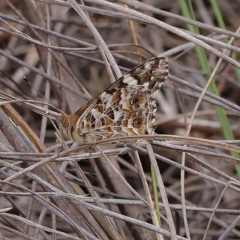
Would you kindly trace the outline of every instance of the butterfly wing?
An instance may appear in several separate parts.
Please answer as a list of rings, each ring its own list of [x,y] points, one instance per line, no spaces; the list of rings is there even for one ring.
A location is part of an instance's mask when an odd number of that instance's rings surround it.
[[[108,87],[101,93],[76,112],[73,119],[69,133],[76,142],[81,143],[87,143],[116,136],[125,136],[147,134],[153,134],[154,130],[156,107],[155,94],[159,89],[161,85],[166,79],[168,75],[168,62],[166,58],[156,58],[149,60],[133,69]]]

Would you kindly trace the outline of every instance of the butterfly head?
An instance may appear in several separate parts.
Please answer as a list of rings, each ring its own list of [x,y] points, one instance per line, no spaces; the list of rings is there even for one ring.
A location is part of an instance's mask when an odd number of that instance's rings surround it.
[[[71,115],[69,115],[63,114],[63,115],[56,117],[56,119],[58,122],[59,127],[62,131],[65,134],[70,137],[71,135],[70,136],[71,130]]]
[[[90,135],[88,130],[87,133],[85,128],[85,133],[83,129],[77,125],[77,121],[79,118],[79,116],[74,114],[72,115],[68,115],[64,114],[55,118],[58,121],[59,127],[64,134],[68,136],[68,138],[78,143],[79,144],[94,142],[94,138],[91,134]]]

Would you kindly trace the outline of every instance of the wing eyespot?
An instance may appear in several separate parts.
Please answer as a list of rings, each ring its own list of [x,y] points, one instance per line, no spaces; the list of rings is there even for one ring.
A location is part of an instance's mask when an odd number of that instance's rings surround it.
[[[134,119],[133,123],[133,127],[138,128],[140,127],[142,123],[142,119],[138,118],[137,118],[135,119]]]
[[[130,102],[132,106],[133,105],[134,105],[140,102],[140,98],[139,97],[135,97],[133,98],[132,98]]]

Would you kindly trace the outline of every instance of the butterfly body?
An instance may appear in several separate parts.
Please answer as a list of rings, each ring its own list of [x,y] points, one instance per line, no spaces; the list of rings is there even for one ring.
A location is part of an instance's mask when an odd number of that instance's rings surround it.
[[[57,118],[61,124],[64,131],[71,139],[78,143],[93,143],[99,140],[106,139],[118,136],[127,136],[147,134],[153,134],[155,129],[154,125],[155,123],[156,106],[155,95],[168,75],[168,62],[166,58],[154,58],[136,67],[108,87],[101,93],[91,100],[72,115],[63,115]]]

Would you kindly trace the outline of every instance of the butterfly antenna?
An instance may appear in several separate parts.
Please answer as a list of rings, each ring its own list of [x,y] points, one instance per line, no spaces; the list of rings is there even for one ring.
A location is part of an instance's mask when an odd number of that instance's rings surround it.
[[[23,77],[24,81],[25,81],[29,84],[31,88],[35,90],[38,94],[46,100],[47,100],[44,95],[39,92],[31,83],[27,78],[26,76]]]
[[[19,105],[29,109],[41,115],[46,116],[50,118],[55,119],[63,114],[65,114],[64,113],[55,107],[50,104],[32,100],[21,100],[14,97],[2,91],[0,91],[0,105],[10,104],[15,103]],[[59,112],[55,112],[48,109],[43,108],[39,106],[36,106],[36,104],[42,104],[47,105],[53,108]]]

